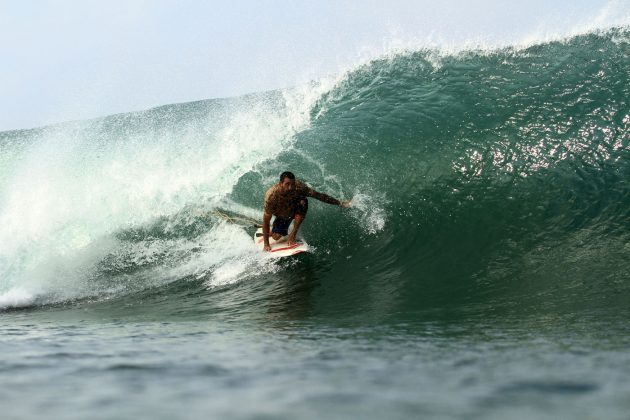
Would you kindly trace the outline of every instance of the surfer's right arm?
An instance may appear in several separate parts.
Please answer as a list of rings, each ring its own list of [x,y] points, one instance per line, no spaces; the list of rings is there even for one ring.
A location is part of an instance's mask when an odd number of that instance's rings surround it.
[[[269,242],[270,230],[270,222],[272,215],[269,213],[265,211],[263,214],[263,235],[264,245],[263,250],[266,251],[270,251],[271,249]]]

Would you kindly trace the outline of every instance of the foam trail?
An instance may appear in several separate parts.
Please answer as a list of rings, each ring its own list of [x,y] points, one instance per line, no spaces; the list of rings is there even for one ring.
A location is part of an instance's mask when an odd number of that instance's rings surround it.
[[[387,201],[384,195],[368,195],[357,191],[353,196],[350,209],[353,216],[365,232],[372,235],[376,234],[384,229],[387,219],[385,209]]]

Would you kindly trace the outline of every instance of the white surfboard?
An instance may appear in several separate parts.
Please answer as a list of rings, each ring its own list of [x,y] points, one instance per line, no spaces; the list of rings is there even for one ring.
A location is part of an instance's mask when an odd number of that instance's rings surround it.
[[[283,257],[296,255],[305,252],[309,252],[309,245],[301,238],[297,238],[296,243],[290,246],[287,243],[288,236],[283,236],[277,241],[270,237],[269,241],[271,248],[270,255],[274,257]],[[257,247],[262,251],[264,247],[264,242],[262,228],[258,228],[254,236],[254,241]]]

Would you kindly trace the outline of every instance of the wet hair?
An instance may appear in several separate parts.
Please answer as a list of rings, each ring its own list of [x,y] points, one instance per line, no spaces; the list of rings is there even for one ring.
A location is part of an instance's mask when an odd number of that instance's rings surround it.
[[[292,172],[286,171],[280,175],[280,182],[284,182],[282,181],[286,178],[292,179],[290,180],[295,180],[295,176]]]

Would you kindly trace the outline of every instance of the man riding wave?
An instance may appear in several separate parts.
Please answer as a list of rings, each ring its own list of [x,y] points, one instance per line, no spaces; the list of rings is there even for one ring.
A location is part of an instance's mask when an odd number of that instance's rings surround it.
[[[280,174],[280,182],[267,189],[264,200],[263,228],[264,250],[270,252],[269,236],[276,240],[288,234],[287,245],[293,245],[300,226],[306,216],[308,209],[308,202],[307,197],[311,197],[323,202],[345,208],[350,206],[351,200],[341,201],[322,193],[316,191],[303,182],[295,179],[294,174],[287,171]],[[276,216],[272,227],[270,232],[270,221],[272,216]],[[291,221],[294,221],[293,228],[289,235],[288,230]]]

